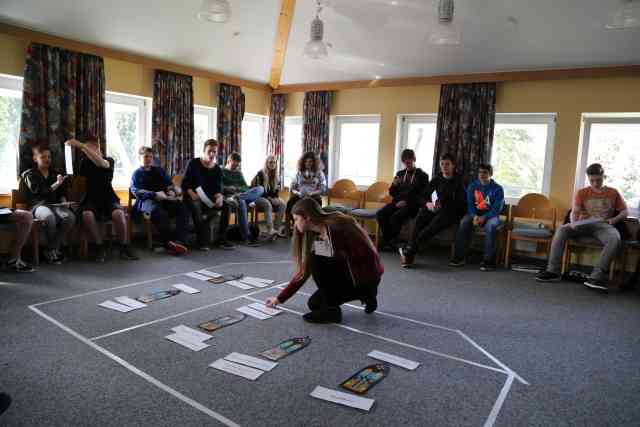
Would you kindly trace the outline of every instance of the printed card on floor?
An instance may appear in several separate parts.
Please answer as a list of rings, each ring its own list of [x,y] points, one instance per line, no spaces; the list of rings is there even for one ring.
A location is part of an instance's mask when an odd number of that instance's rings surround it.
[[[173,342],[195,351],[200,351],[210,346],[202,342],[197,341],[190,336],[176,333],[164,337]]]
[[[299,337],[288,339],[282,342],[275,347],[264,351],[258,354],[272,361],[277,361],[304,348],[310,344],[312,338],[308,337]]]
[[[248,307],[264,313],[271,316],[275,316],[282,313],[284,312],[281,310],[271,308],[261,303],[253,303],[248,305]]]
[[[266,320],[271,318],[273,316],[270,316],[259,311],[253,309],[246,306],[245,306],[235,309],[238,311],[260,320]]]
[[[177,289],[188,294],[195,294],[200,293],[200,290],[194,288],[186,285],[184,284],[175,284],[171,286]]]
[[[119,303],[130,307],[134,309],[138,309],[146,307],[147,305],[131,298],[126,296],[120,296],[122,297],[118,297],[114,298],[115,301]]]
[[[219,359],[209,365],[209,366],[218,370],[233,374],[250,380],[254,381],[260,377],[264,372],[264,371],[228,361],[223,359]]]
[[[168,298],[179,294],[181,291],[177,289],[170,289],[165,291],[158,291],[148,295],[144,295],[137,298],[136,299],[141,302],[147,304],[156,301]]]
[[[253,287],[244,283],[238,281],[232,280],[225,283],[227,284],[243,290],[248,290],[253,289]]]
[[[265,371],[270,371],[279,364],[275,362],[271,362],[267,361],[243,354],[234,352],[224,357],[225,360],[236,363],[242,364],[247,366]]]
[[[273,280],[262,279],[258,278],[248,277],[243,277],[240,281],[246,284],[250,285],[254,287],[261,288],[268,287],[272,282],[273,284]]]
[[[233,313],[235,314],[226,315],[207,322],[201,323],[198,327],[208,332],[213,332],[228,326],[232,325],[241,321],[245,319],[247,315],[240,313]]]
[[[375,400],[354,395],[326,388],[327,387],[317,386],[310,395],[315,398],[347,406],[366,411],[370,411],[370,410],[375,402]]]
[[[388,375],[389,367],[382,363],[366,366],[339,385],[349,391],[359,394],[366,394],[372,387],[380,382]]]
[[[99,306],[120,312],[126,313],[135,310],[135,309],[126,305],[114,302],[114,301],[107,300],[97,305]]]
[[[222,277],[222,275],[214,272],[208,271],[210,270],[202,269],[204,270],[199,270],[195,272],[195,273],[206,276],[210,278],[217,278]]]
[[[171,328],[172,331],[178,334],[192,336],[195,340],[200,341],[206,341],[212,338],[212,336],[208,334],[204,333],[192,328],[188,327],[184,325],[179,325],[179,326]]]
[[[419,362],[412,361],[401,357],[375,350],[368,354],[368,356],[389,363],[403,368],[409,370],[414,370],[421,366]]]
[[[217,284],[221,284],[226,282],[233,281],[240,279],[244,276],[244,275],[240,273],[238,274],[230,274],[222,275],[218,277],[212,277],[207,280],[211,283]]]
[[[192,272],[190,273],[186,273],[185,275],[194,279],[200,280],[203,281],[208,281],[212,278],[210,277],[196,272]]]

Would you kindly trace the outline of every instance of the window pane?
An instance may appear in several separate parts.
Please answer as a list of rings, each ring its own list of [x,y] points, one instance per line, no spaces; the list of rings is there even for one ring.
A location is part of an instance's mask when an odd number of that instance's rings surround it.
[[[601,163],[605,169],[606,179],[606,185],[617,189],[625,199],[629,208],[636,209],[640,207],[640,160],[640,124],[628,123],[595,123],[591,125],[589,145],[588,164],[595,163]]]
[[[242,169],[245,179],[248,183],[263,166],[266,155],[265,150],[263,123],[262,119],[244,119],[242,125],[242,143],[241,147],[242,151]]]
[[[209,116],[205,114],[194,114],[194,157],[197,157],[201,155],[204,145],[204,141],[210,138],[209,120]]]
[[[22,104],[20,91],[5,89],[0,89],[0,187],[4,192],[15,188],[17,183],[17,161],[18,143]]]
[[[431,122],[417,123],[412,123],[408,123],[407,134],[408,140],[405,148],[413,149],[416,154],[416,165],[430,175],[432,174],[433,158],[435,148],[436,130],[436,123]]]
[[[349,179],[353,181],[358,185],[369,185],[375,182],[377,177],[377,168],[379,133],[379,123],[340,123],[340,139],[339,144],[340,150],[338,179]]]
[[[519,198],[529,193],[543,193],[543,184],[548,126],[547,124],[500,124],[496,123],[494,133],[492,163],[494,170],[494,180],[504,187],[505,198]]]
[[[284,151],[283,155],[284,159],[284,186],[290,186],[292,180],[294,179],[297,172],[297,165],[298,161],[302,155],[302,123],[291,123],[285,124],[284,143]]]
[[[137,151],[142,144],[139,127],[140,119],[140,110],[137,106],[106,102],[107,148],[107,155],[115,159],[114,184],[117,186],[128,186],[131,177],[134,170],[138,166],[137,155]]]

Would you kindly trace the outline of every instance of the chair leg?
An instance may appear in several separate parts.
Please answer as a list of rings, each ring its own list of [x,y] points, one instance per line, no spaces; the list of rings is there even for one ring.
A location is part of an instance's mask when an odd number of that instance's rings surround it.
[[[147,240],[147,246],[149,250],[153,249],[153,231],[151,221],[147,219],[146,218],[144,222],[145,228],[145,232]]]
[[[377,220],[376,219],[375,228],[375,236],[374,234],[375,239],[375,243],[376,249],[378,249],[380,248],[379,235],[379,224]]]
[[[512,249],[512,242],[511,237],[509,232],[507,235],[506,241],[505,258],[504,262],[504,266],[507,270],[510,266],[510,262]]]
[[[32,226],[31,233],[31,237],[33,249],[33,257],[34,265],[37,266],[39,265],[39,225],[35,224]]]
[[[561,274],[565,274],[567,272],[570,262],[571,252],[570,247],[568,243],[565,243],[565,247],[564,247],[561,265]]]

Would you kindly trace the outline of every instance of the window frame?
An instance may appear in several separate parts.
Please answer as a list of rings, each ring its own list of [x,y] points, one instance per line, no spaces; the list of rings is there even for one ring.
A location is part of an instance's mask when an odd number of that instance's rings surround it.
[[[374,184],[379,176],[380,155],[381,121],[381,114],[364,114],[362,115],[332,115],[330,118],[330,130],[329,153],[328,160],[330,164],[328,170],[328,182],[331,187],[340,179],[339,175],[340,151],[340,145],[341,125],[347,123],[374,123],[378,125],[378,134],[377,148]],[[366,189],[370,185],[356,185],[360,189]]]
[[[20,92],[20,99],[22,99],[23,94],[23,90],[24,78],[20,76],[5,74],[0,73],[0,88],[8,90]],[[11,195],[12,190],[17,189],[18,181],[17,170],[16,173],[15,181],[13,185],[5,186],[4,183],[0,184],[0,195]],[[19,145],[19,141],[18,143],[17,150],[14,154],[16,158],[16,161],[18,161]],[[18,127],[22,126],[19,122]]]
[[[547,124],[547,138],[545,150],[543,178],[541,194],[549,198],[551,189],[551,182],[553,167],[554,150],[557,121],[557,113],[496,113],[495,124]],[[510,204],[517,204],[521,198],[505,197],[505,203]],[[492,144],[495,144],[495,126],[494,127],[494,139]],[[493,156],[493,146],[491,155]],[[491,161],[493,165],[493,159]]]
[[[262,129],[261,142],[264,154],[263,163],[266,158],[267,152],[268,121],[268,116],[258,114],[250,113],[245,113],[243,119],[243,124],[245,120],[260,122],[260,123]],[[243,159],[241,168],[242,172],[246,179],[251,180],[253,176],[249,177],[245,174],[247,173],[246,169],[242,168],[244,165],[244,157],[243,153],[244,147],[244,141],[242,141],[240,149],[240,154]]]
[[[285,130],[283,134],[283,151],[282,156],[284,161],[285,154],[286,140],[285,141],[286,135],[286,127],[288,124],[293,125],[301,125],[302,129],[300,142],[301,154],[304,154],[303,139],[304,130],[303,123],[303,116],[286,116],[284,122]],[[284,175],[281,178],[283,187],[290,187],[290,182],[286,183]],[[284,169],[282,173],[284,174]]]
[[[574,194],[580,189],[587,186],[586,171],[588,161],[591,127],[594,124],[640,124],[640,112],[635,113],[583,113],[581,116],[581,121],[580,138],[578,152],[578,157],[576,167],[576,173],[574,181]],[[637,206],[628,206],[629,215],[633,217],[640,217],[640,211]]]
[[[401,154],[404,149],[407,148],[408,142],[408,125],[412,123],[433,123],[437,125],[438,113],[420,113],[418,114],[397,114],[396,139],[395,161],[394,159],[395,168],[394,172],[402,169],[403,167],[401,158]],[[426,171],[431,177],[432,170]]]

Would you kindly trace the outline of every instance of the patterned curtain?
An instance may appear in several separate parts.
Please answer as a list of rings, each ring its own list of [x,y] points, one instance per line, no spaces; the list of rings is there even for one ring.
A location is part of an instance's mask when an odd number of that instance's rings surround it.
[[[235,151],[240,153],[241,147],[242,123],[245,111],[245,97],[240,87],[221,83],[219,89],[217,119],[217,131],[219,146],[219,164],[224,165],[229,154]]]
[[[269,120],[269,126],[267,144],[267,154],[276,156],[278,162],[279,176],[282,183],[284,172],[283,150],[284,138],[284,126],[286,103],[286,99],[284,94],[273,94],[271,97],[271,106]]]
[[[462,175],[468,182],[475,178],[479,164],[489,162],[491,157],[495,119],[496,89],[496,83],[476,83],[472,84],[459,84],[443,85],[441,89],[439,110],[437,124],[436,148],[434,154],[433,177],[439,172],[438,159],[443,153],[450,153],[456,160],[458,173]]]
[[[324,165],[327,176],[329,141],[330,108],[331,92],[327,91],[318,91],[305,93],[303,108],[303,152],[311,151],[319,155]]]
[[[35,145],[46,145],[51,149],[52,165],[58,171],[65,171],[64,151],[63,142],[70,138],[85,140],[90,137],[98,139],[104,152],[106,140],[105,113],[105,78],[103,58],[36,43],[31,43],[27,51],[23,85],[23,102],[19,143],[18,173],[33,166],[31,149]],[[75,159],[76,166],[80,159],[78,155]]]
[[[156,70],[155,75],[152,118],[153,126],[152,132],[153,136],[152,145],[158,156],[160,166],[164,168],[170,176],[184,172],[187,164],[194,156],[194,110],[192,77],[160,70]]]

